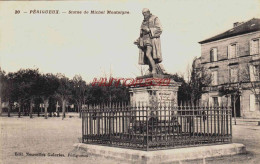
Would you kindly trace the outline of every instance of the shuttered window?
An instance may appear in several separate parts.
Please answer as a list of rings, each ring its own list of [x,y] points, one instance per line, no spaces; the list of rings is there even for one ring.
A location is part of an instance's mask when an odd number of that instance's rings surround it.
[[[238,56],[237,53],[238,55],[238,44],[231,44],[230,46],[229,44],[228,51],[228,57],[229,59],[234,58]]]
[[[256,94],[258,95],[255,95],[255,106],[256,110],[260,111],[260,94]]]
[[[255,95],[254,94],[250,94],[250,111],[255,111]]]
[[[220,106],[222,104],[221,97],[218,97],[218,105]]]
[[[250,55],[252,55],[259,54],[260,50],[259,51],[260,45],[259,39],[254,39],[250,41]]]
[[[237,68],[233,68],[231,69],[230,70],[230,81],[233,82],[238,82],[238,69]]]
[[[258,65],[250,65],[249,70],[250,68],[250,81],[259,81],[260,79],[260,66]]]
[[[212,97],[213,101],[213,106],[216,106],[214,107],[219,106],[218,97]]]
[[[218,60],[217,57],[217,48],[212,48],[210,52],[210,62],[217,61]]]
[[[254,66],[255,72],[255,79],[258,81],[260,81],[260,65],[256,65]]]
[[[218,85],[218,72],[217,71],[213,71],[211,74],[212,78],[211,76],[212,80],[212,85]]]

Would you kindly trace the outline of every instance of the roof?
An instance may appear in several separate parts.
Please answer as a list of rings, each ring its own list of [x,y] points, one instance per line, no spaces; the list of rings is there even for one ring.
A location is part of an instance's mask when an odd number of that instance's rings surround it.
[[[223,33],[219,34],[215,36],[199,42],[201,44],[202,44],[218,40],[231,37],[248,33],[258,31],[260,31],[260,19],[256,18],[254,18],[252,19],[233,28]]]

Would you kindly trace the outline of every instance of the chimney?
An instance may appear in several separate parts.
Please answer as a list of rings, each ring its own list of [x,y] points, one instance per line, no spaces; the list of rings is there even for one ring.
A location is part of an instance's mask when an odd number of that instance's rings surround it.
[[[233,28],[238,26],[244,23],[245,22],[237,22],[233,23]]]
[[[239,22],[235,22],[234,24],[233,22],[233,27],[237,27],[240,23]]]

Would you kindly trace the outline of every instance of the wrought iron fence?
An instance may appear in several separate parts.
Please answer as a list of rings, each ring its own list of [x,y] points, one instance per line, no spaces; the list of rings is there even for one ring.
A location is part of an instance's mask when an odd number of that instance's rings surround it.
[[[222,106],[212,107],[214,106],[174,106],[173,103],[154,103],[152,104],[141,102],[137,104],[115,103],[95,105],[88,105],[82,112],[82,142],[85,143],[97,144],[146,150],[166,149],[178,147],[195,146],[209,144],[228,143],[232,141],[232,125],[231,108]]]

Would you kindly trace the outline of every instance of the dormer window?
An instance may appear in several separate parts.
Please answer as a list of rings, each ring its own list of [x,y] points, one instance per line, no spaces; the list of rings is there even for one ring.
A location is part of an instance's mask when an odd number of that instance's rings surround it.
[[[212,48],[210,51],[210,62],[218,61],[217,60],[217,48]]]
[[[236,44],[230,44],[228,47],[228,59],[236,58],[238,55],[237,56],[238,52],[238,44],[234,43]]]

